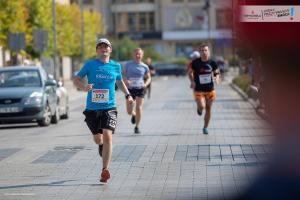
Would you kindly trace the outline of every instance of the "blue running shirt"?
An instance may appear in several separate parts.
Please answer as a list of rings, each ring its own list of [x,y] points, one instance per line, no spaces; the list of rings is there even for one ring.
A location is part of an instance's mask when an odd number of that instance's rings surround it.
[[[108,63],[104,63],[98,59],[94,59],[87,61],[78,73],[77,76],[82,77],[87,76],[88,84],[93,84],[93,89],[89,91],[87,95],[86,106],[86,110],[101,110],[108,109],[116,107],[115,90],[115,86],[116,80],[122,80],[121,68],[120,64],[112,60],[111,59]]]

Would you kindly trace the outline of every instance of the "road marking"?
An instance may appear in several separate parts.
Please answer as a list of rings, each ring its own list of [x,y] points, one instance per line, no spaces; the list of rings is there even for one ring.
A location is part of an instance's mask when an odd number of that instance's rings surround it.
[[[34,196],[37,194],[33,193],[4,193],[4,196]]]

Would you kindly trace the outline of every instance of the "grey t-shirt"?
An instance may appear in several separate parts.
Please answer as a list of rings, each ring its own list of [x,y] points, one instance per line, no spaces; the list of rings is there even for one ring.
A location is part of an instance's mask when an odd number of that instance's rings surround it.
[[[144,77],[148,72],[149,74],[149,67],[144,63],[137,63],[134,61],[130,61],[126,63],[124,67],[126,73],[125,75],[126,78],[129,82],[129,87],[130,89],[134,88],[139,89],[143,87],[144,83]]]

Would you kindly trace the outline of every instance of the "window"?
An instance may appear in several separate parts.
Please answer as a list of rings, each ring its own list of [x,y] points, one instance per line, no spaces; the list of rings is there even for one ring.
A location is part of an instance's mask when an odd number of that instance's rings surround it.
[[[139,30],[142,31],[147,31],[147,26],[146,13],[139,13]]]
[[[136,13],[129,13],[128,16],[128,25],[129,31],[137,31],[137,17]]]
[[[140,32],[138,31],[145,32],[151,32],[155,30],[155,26],[154,13],[152,12],[142,12],[138,13],[128,13],[128,31],[131,32]]]
[[[155,29],[155,20],[154,16],[155,16],[153,12],[149,13],[148,14],[148,21],[149,31],[154,31]]]

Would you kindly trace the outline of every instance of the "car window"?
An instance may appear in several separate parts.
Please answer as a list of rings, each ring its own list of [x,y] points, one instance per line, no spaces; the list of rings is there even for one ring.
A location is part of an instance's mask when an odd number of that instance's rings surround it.
[[[40,87],[42,86],[41,81],[39,74],[37,70],[16,70],[14,71],[4,71],[0,72],[0,87]]]

